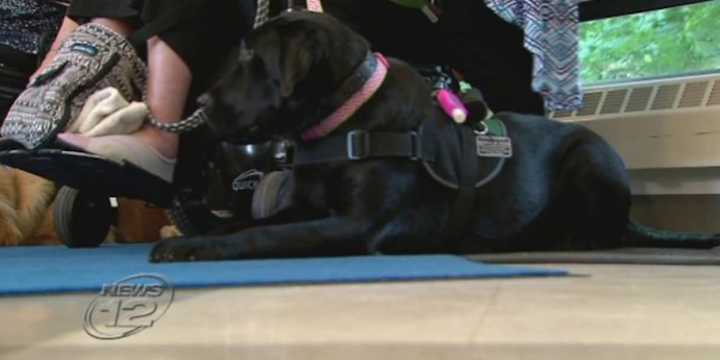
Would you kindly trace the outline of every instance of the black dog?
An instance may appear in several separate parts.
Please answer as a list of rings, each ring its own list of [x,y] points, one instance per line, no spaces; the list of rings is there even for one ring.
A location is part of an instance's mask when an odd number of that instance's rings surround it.
[[[630,196],[627,174],[620,158],[606,142],[586,128],[552,121],[542,117],[506,113],[499,115],[513,139],[513,156],[494,180],[474,191],[468,222],[461,239],[448,240],[454,221],[452,211],[458,192],[441,185],[429,175],[419,161],[396,158],[380,158],[329,163],[294,169],[295,187],[293,217],[279,215],[274,222],[227,235],[162,241],[150,254],[153,261],[213,260],[270,257],[333,256],[376,253],[477,252],[523,250],[591,249],[618,246],[628,227]],[[289,137],[301,142],[300,134],[323,119],[328,105],[325,101],[366,58],[370,48],[366,40],[331,16],[307,12],[292,12],[278,17],[251,34],[246,40],[248,47],[233,70],[210,91],[206,100],[210,128],[222,138],[238,142],[254,137]],[[391,58],[389,71],[382,86],[370,100],[332,135],[342,135],[358,129],[379,132],[408,132],[417,129],[424,122],[451,123],[434,104],[428,84],[414,69],[400,61]]]

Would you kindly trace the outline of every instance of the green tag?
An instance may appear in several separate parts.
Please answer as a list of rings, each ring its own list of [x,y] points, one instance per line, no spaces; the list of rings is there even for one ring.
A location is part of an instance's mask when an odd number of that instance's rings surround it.
[[[484,121],[488,129],[488,134],[496,136],[507,136],[507,130],[504,124],[496,117],[492,115],[492,117]]]
[[[472,85],[465,81],[460,81],[460,92],[463,94],[469,93],[473,88],[473,86]]]

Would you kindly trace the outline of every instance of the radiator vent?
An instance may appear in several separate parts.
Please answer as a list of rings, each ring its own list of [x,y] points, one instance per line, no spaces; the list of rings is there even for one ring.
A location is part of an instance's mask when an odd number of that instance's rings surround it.
[[[706,95],[708,87],[710,83],[706,81],[700,82],[687,83],[684,90],[678,106],[679,108],[697,107],[702,105]]]
[[[609,91],[606,96],[605,101],[601,110],[600,114],[611,114],[620,113],[625,100],[628,93],[628,89]]]
[[[631,112],[644,111],[648,108],[653,91],[653,87],[644,87],[640,88],[633,88],[626,108],[626,112]]]
[[[679,92],[681,86],[678,84],[674,85],[664,85],[659,87],[651,108],[653,110],[664,110],[673,108]]]
[[[675,78],[641,80],[625,83],[611,83],[604,85],[590,86],[584,89],[583,107],[576,112],[569,111],[550,113],[550,117],[560,119],[564,121],[584,121],[599,118],[615,118],[624,114],[636,116],[646,113],[675,111],[720,106],[720,71],[716,72]]]
[[[712,91],[709,98],[708,105],[720,105],[720,80],[716,80]]]
[[[596,114],[603,96],[603,92],[597,92],[595,93],[588,93],[584,95],[583,102],[583,108],[577,112],[577,116],[587,116]]]

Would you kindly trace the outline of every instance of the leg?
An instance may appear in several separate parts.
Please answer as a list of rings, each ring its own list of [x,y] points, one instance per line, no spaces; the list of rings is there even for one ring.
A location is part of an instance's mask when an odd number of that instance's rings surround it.
[[[383,222],[373,221],[366,218],[343,216],[285,224],[274,225],[290,218],[298,219],[301,215],[308,215],[298,209],[287,211],[265,221],[265,225],[245,230],[234,234],[164,240],[156,245],[151,254],[151,261],[158,262],[213,260],[227,260],[257,258],[272,258],[364,255],[378,252],[395,254],[402,253],[435,253],[448,250],[444,238],[438,230],[442,228],[441,220],[436,216],[436,208],[414,208],[397,213],[394,217]]]
[[[146,1],[141,15],[144,23],[151,23],[181,5],[193,15],[148,41],[148,63],[149,67],[147,100],[150,113],[161,122],[172,123],[182,119],[188,98],[208,88],[221,62],[242,34],[240,12],[236,11],[236,6],[226,2],[209,2],[192,0],[178,1]],[[176,134],[167,133],[156,128],[146,126],[132,134],[91,138],[70,134],[62,134],[58,137],[65,142],[90,152],[101,155],[118,162],[129,162],[168,182],[173,182],[179,139]]]
[[[581,144],[570,149],[563,159],[560,175],[560,183],[557,188],[561,199],[557,214],[559,223],[563,224],[568,235],[562,243],[557,244],[558,250],[579,250],[618,247],[627,228],[631,201],[630,195],[629,182],[623,163],[612,149],[596,135],[588,134],[587,139]]]
[[[269,218],[260,220],[255,220],[248,218],[213,229],[208,233],[203,235],[212,236],[219,236],[237,233],[252,228],[274,226],[293,223],[312,221],[324,218],[328,216],[327,212],[314,210],[309,207],[299,208],[301,207],[292,207],[282,211],[275,215]]]
[[[489,106],[495,112],[509,111],[521,113],[544,115],[544,106],[542,97],[531,89],[532,77],[533,57],[524,47],[524,35],[521,29],[505,21],[498,16],[481,1],[467,0],[458,0],[451,3],[445,16],[449,19],[448,24],[448,56],[453,67],[461,71],[467,81],[482,91]],[[495,36],[483,36],[486,34],[495,34]]]
[[[183,114],[192,79],[189,67],[171,47],[157,36],[148,40],[148,105],[153,115],[159,120],[166,123],[179,121]],[[177,149],[177,135],[163,132],[154,128],[146,127],[136,135],[153,146],[163,155],[170,158],[176,157]],[[132,33],[133,29],[129,24],[116,20],[104,18],[92,19],[92,22],[106,26],[119,33],[126,36]]]
[[[119,15],[124,8],[121,0],[79,0],[74,2],[68,12],[59,35],[55,39],[53,47],[41,67],[41,73],[37,73],[33,82],[21,94],[9,113],[3,131],[3,135],[20,143],[29,149],[51,146],[57,133],[67,126],[74,127],[73,118],[77,116],[93,90],[114,87],[127,99],[136,99],[141,98],[144,80],[142,60],[136,56],[130,43],[122,36],[132,31],[132,21]],[[95,8],[99,7],[101,3],[107,8],[105,13],[90,11],[83,16],[78,16],[83,4]],[[135,0],[126,0],[127,5]],[[138,122],[142,118],[137,116]]]
[[[111,159],[128,161],[145,169],[169,182],[173,179],[175,160],[178,150],[179,138],[177,134],[166,132],[150,126],[146,126],[132,134],[90,138],[73,134],[61,134],[59,138],[65,142]],[[165,42],[157,36],[148,41],[148,91],[147,101],[151,114],[161,122],[170,123],[178,121],[182,118],[192,79],[190,69],[180,56]],[[119,22],[106,19],[95,19],[94,22],[98,22],[126,35],[130,32],[128,27],[122,28]],[[138,147],[146,151],[128,151],[127,146]]]
[[[172,123],[180,120],[183,115],[192,80],[192,75],[188,66],[170,46],[158,37],[153,37],[148,42],[148,63],[149,67],[148,86],[148,105],[153,116],[164,123]],[[136,134],[141,140],[154,148],[162,155],[167,158],[176,158],[178,149],[178,135],[162,131],[153,127],[147,126]]]
[[[367,221],[346,217],[337,217],[313,221],[283,225],[253,228],[239,233],[223,236],[190,238],[160,241],[151,252],[151,261],[158,262],[225,260],[256,258],[359,255],[367,253],[366,241],[373,227]]]

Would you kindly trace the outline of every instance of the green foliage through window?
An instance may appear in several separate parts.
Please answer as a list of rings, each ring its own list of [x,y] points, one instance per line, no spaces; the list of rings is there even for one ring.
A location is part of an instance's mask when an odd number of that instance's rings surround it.
[[[582,63],[582,81],[585,83],[654,77],[720,69],[720,0],[638,14],[583,23],[581,27],[580,55]]]

